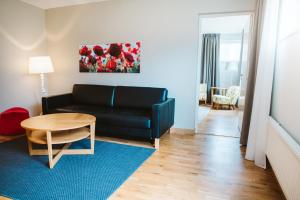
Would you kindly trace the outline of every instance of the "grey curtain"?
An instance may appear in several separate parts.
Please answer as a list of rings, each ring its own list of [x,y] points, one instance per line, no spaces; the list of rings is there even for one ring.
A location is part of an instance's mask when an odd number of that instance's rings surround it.
[[[219,75],[218,76],[219,66],[219,62],[220,42],[220,34],[204,34],[203,37],[202,49],[201,70],[200,82],[202,83],[206,83],[208,88],[207,89],[207,102],[211,102],[211,87],[217,86],[218,82],[217,82]]]
[[[260,45],[262,30],[262,24],[264,11],[265,7],[264,4],[264,0],[258,0],[257,3],[255,20],[254,25],[254,31],[252,42],[251,56],[249,66],[247,85],[246,93],[245,98],[245,106],[244,110],[242,127],[241,131],[240,144],[243,145],[247,145],[248,140],[249,130],[251,120],[253,101],[254,92],[255,88],[256,76],[258,61],[258,57],[259,53]]]

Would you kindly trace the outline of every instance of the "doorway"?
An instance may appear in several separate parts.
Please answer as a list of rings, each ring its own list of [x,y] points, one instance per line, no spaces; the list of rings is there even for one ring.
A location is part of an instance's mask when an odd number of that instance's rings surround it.
[[[216,135],[231,137],[240,137],[240,131],[242,126],[243,112],[245,100],[248,67],[249,65],[249,50],[251,42],[253,13],[225,13],[221,14],[199,15],[199,56],[197,80],[196,119],[195,127],[196,133]]]

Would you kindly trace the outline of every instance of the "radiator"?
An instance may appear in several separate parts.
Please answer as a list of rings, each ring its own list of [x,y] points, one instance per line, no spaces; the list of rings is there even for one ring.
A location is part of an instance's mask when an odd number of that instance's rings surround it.
[[[267,140],[266,153],[272,167],[279,183],[285,195],[288,200],[300,200],[300,145],[270,116],[268,131],[268,136]]]

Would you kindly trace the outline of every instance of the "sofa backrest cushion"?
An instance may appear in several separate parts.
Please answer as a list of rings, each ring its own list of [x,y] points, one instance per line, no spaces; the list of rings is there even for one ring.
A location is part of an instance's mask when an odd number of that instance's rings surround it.
[[[73,100],[75,104],[87,104],[91,105],[108,106],[112,107],[113,105],[113,99],[115,87],[114,86],[96,85],[76,84],[73,87]]]
[[[138,108],[151,108],[153,104],[162,102],[167,100],[168,91],[164,88],[160,88],[140,87],[118,86],[117,86],[115,90],[115,96],[114,103],[116,107]]]

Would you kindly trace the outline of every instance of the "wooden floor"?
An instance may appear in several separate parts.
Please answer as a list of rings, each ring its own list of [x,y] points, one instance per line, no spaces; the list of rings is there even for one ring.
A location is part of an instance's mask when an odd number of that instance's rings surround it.
[[[188,133],[174,131],[170,134],[164,135],[159,151],[155,152],[153,156],[146,161],[143,166],[139,168],[133,176],[131,176],[111,198],[111,200],[130,199],[152,200],[154,199],[175,200],[179,199],[208,200],[279,200],[284,198],[282,193],[271,169],[264,170],[254,166],[253,162],[247,161],[243,159],[245,150],[239,146],[239,140],[236,138],[207,135],[195,135]]]
[[[170,134],[165,134],[161,140],[160,149],[153,154],[110,198],[112,200],[126,199],[135,200],[217,200],[276,200],[285,199],[280,189],[273,173],[271,169],[264,170],[254,166],[253,162],[244,160],[245,148],[240,147],[238,138],[199,134],[194,135],[191,131],[177,130],[172,130]],[[203,126],[213,127],[214,120],[203,124]],[[231,131],[226,129],[231,126],[224,126],[224,131]],[[142,143],[137,144],[150,147],[148,144]],[[107,138],[97,138],[102,140]]]
[[[202,134],[195,134],[190,131],[178,130],[172,130],[171,134],[166,134],[162,137],[161,142],[160,149],[153,154],[135,173],[112,195],[111,200],[131,199],[150,200],[156,199],[171,200],[230,200],[278,200],[285,199],[271,168],[266,170],[257,167],[251,162],[244,159],[245,151],[245,147],[240,147],[237,128],[237,111],[210,111],[203,121],[198,127]],[[225,137],[215,135],[225,135]]]
[[[197,132],[202,134],[217,135],[229,137],[240,137],[240,133],[238,129],[239,113],[240,112],[238,109],[234,110],[216,110],[206,106],[200,106],[199,112],[205,113],[205,110],[209,109],[209,110],[205,116],[206,117],[201,117],[203,118],[198,125],[198,127]]]

